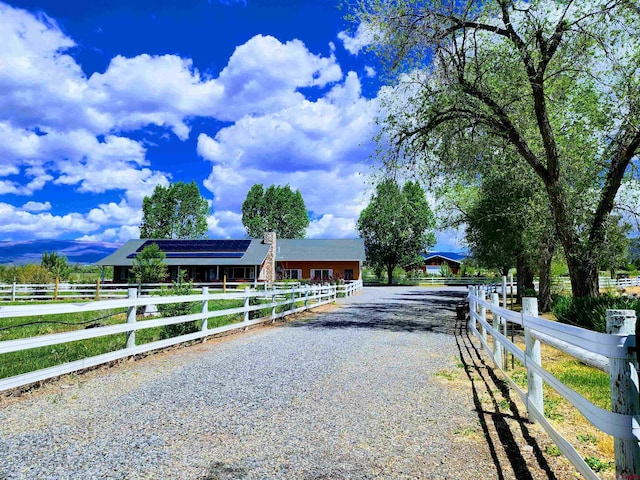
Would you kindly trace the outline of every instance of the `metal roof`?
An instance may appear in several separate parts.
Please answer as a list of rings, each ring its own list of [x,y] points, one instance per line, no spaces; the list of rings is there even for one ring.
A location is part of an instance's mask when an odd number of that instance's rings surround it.
[[[450,252],[431,252],[429,253],[423,253],[422,255],[425,261],[434,258],[442,258],[453,262],[460,263],[468,257],[464,253]]]
[[[276,239],[276,261],[365,261],[364,241],[360,238],[355,239]],[[171,240],[171,250],[164,261],[167,266],[189,266],[228,265],[247,266],[260,265],[264,262],[270,246],[257,239],[251,239],[247,249],[240,258],[227,257],[222,258],[203,248],[200,256],[193,243],[199,240]],[[154,240],[142,239],[135,239],[127,242],[115,252],[96,263],[102,266],[132,266],[135,255],[145,243]],[[188,248],[181,248],[180,242],[189,242]],[[157,242],[162,249],[163,242]],[[203,244],[208,241],[202,240]]]
[[[276,261],[364,261],[366,257],[365,255],[364,240],[360,238],[353,239],[277,239],[276,244],[277,248],[276,257]]]
[[[199,266],[216,265],[253,266],[262,264],[269,250],[269,245],[262,244],[259,239],[248,240],[249,245],[240,257],[231,257],[221,258],[217,256],[212,256],[210,252],[203,251],[201,256],[197,256],[194,251],[193,244],[197,240],[172,240],[171,245],[171,252],[163,262],[169,266]],[[142,239],[137,239],[128,241],[114,253],[97,262],[98,265],[105,266],[132,266],[135,253],[147,242],[151,242],[154,240]],[[185,248],[181,250],[190,250],[187,252],[182,252],[185,256],[180,256],[181,251],[179,242],[184,242]],[[158,242],[161,247],[163,242]]]

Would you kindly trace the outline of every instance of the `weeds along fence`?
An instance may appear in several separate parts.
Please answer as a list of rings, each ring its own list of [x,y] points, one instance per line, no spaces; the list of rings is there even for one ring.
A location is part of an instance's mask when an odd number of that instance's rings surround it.
[[[0,302],[33,301],[86,299],[104,299],[127,298],[129,289],[136,286],[140,295],[153,295],[167,287],[167,283],[159,283],[143,284],[139,286],[126,283],[105,283],[77,284],[62,282],[57,284],[0,284]],[[194,288],[199,289],[206,287],[212,290],[222,291],[242,289],[250,285],[246,282],[211,282],[207,283],[193,283]],[[262,290],[276,288],[289,288],[293,286],[298,287],[303,284],[296,282],[276,282],[267,284],[261,283],[257,285],[257,289]],[[358,284],[359,281],[349,281],[337,287],[342,292],[348,292],[354,284]]]
[[[114,312],[118,314],[113,324],[88,328],[80,322],[70,322],[72,330],[61,332],[0,341],[0,363],[26,361],[35,349],[47,355],[47,363],[61,345],[70,345],[77,341],[81,352],[91,351],[86,343],[99,338],[112,340],[106,352],[69,361],[63,358],[61,364],[0,378],[0,392],[123,358],[233,330],[241,329],[320,306],[335,300],[337,296],[348,296],[357,293],[362,287],[362,282],[353,282],[339,286],[333,285],[297,286],[258,291],[247,288],[228,293],[210,293],[208,287],[203,287],[200,294],[181,296],[152,296],[138,297],[136,288],[129,288],[127,298],[85,302],[1,306],[0,311],[0,327],[22,319],[27,321],[35,318],[41,320],[62,314],[81,315],[87,312],[108,313],[103,318],[110,316]],[[191,305],[191,313],[161,318],[136,316],[136,312],[152,306],[161,310],[163,305],[186,303]],[[144,344],[144,333],[162,327],[185,324],[189,322],[198,329],[186,334],[148,341]],[[230,302],[240,306],[210,310],[210,303]],[[223,317],[231,322],[220,326],[212,326],[217,318]],[[137,341],[137,332],[143,341]]]
[[[635,331],[636,315],[634,310],[607,310],[607,334],[595,332],[578,327],[559,323],[538,317],[537,298],[524,298],[522,312],[517,312],[501,307],[499,293],[492,293],[489,297],[485,288],[474,286],[469,289],[468,299],[470,310],[469,328],[478,337],[494,363],[525,403],[530,420],[537,422],[544,428],[558,447],[586,479],[599,479],[577,451],[553,426],[544,416],[543,381],[564,398],[598,429],[614,437],[616,478],[640,478],[640,416]],[[597,406],[563,383],[542,367],[540,342],[550,345],[582,362],[596,367],[608,374],[610,378],[612,412]],[[527,373],[527,391],[523,390],[502,370],[506,351],[511,352],[515,358],[525,366]],[[512,323],[524,329],[525,345],[524,351],[506,337],[507,323]],[[490,344],[489,335],[493,340]]]

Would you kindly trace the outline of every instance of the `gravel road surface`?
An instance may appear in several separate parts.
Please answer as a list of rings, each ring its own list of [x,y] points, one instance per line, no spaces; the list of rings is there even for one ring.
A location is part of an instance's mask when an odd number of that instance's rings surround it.
[[[575,478],[565,461],[542,455],[548,438],[519,416],[525,414],[484,363],[476,342],[469,339],[463,323],[455,319],[455,305],[464,298],[464,289],[398,288],[370,288],[319,313],[306,314],[293,321],[166,352],[76,376],[69,376],[18,397],[0,398],[0,478],[13,479],[507,479]]]

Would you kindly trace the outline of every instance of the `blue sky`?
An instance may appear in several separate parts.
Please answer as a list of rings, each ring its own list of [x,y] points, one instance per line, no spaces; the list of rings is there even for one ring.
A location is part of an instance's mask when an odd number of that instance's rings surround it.
[[[240,206],[253,183],[289,185],[301,191],[312,219],[307,235],[314,238],[354,237],[357,217],[368,201],[379,82],[377,60],[363,50],[369,38],[366,29],[346,23],[338,1],[105,0],[101,1],[33,0],[0,2],[0,240],[59,239],[116,242],[139,237],[142,199],[158,184],[195,180],[212,207],[208,234],[213,238],[242,238],[245,234],[240,218]],[[454,234],[442,234],[436,250],[458,249]]]

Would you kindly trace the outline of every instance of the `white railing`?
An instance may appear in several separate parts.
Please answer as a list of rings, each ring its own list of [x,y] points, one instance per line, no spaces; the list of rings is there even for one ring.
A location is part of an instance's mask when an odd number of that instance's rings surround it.
[[[640,286],[640,277],[620,278],[613,279],[609,277],[601,276],[599,279],[599,288],[603,289],[608,288],[625,288],[629,287]],[[567,277],[552,277],[551,281],[552,285],[562,288],[564,290],[571,290],[571,280]],[[537,289],[539,281],[534,281],[536,287]]]
[[[636,277],[632,278],[622,278],[612,279],[609,277],[599,277],[599,284],[600,288],[623,288],[627,287],[640,286],[640,278]]]
[[[443,285],[454,286],[465,286],[489,283],[499,281],[499,278],[493,277],[459,277],[453,276],[449,277],[435,276],[413,277],[407,275],[400,277],[393,277],[393,284],[424,285],[430,285],[439,286]],[[379,278],[372,275],[366,275],[363,280],[367,283],[384,285],[388,282],[386,276]]]
[[[169,285],[165,283],[142,284],[140,288],[136,285],[125,283],[111,283],[75,284],[63,282],[56,284],[0,284],[0,302],[8,302],[38,300],[106,299],[127,298],[129,289],[133,287],[138,288],[140,295],[154,295]],[[205,283],[194,283],[193,287],[197,290],[207,286],[210,290],[225,292],[244,288],[249,285],[254,288],[256,284],[245,282],[209,282]],[[256,289],[263,290],[270,290],[274,288],[285,289],[302,286],[302,282],[276,282],[267,284],[259,283]],[[353,291],[354,287],[358,291],[358,284],[362,289],[362,280],[347,281],[342,285],[338,285],[338,290],[344,293]]]
[[[523,390],[503,371],[512,388],[518,393],[527,407],[530,419],[538,422],[545,430],[564,454],[585,478],[594,480],[598,478],[577,451],[545,418],[542,391],[542,381],[546,383],[573,405],[582,415],[598,429],[614,437],[617,478],[640,478],[640,448],[638,442],[640,438],[637,363],[635,353],[635,310],[607,310],[609,335],[547,320],[538,317],[536,299],[523,299],[523,313],[515,312],[499,306],[500,300],[498,293],[493,293],[488,301],[483,287],[470,287],[469,298],[470,315],[469,328],[481,341],[497,368],[502,370],[504,350],[511,352],[527,369],[527,391]],[[547,343],[558,349],[587,363],[597,366],[610,375],[611,382],[612,412],[597,406],[564,384],[542,367],[540,352],[540,342]],[[501,330],[509,322],[524,328],[525,350],[512,343]],[[493,336],[493,346],[487,342],[488,335]],[[487,321],[487,312],[492,312],[492,322]]]
[[[359,292],[363,289],[363,284],[362,280],[356,280],[352,281],[346,281],[342,284],[337,285],[337,291],[339,296],[348,297],[354,295]]]
[[[4,341],[0,341],[0,354],[24,351],[35,348],[91,339],[121,333],[127,333],[126,344],[119,350],[35,371],[0,379],[0,391],[14,388],[126,357],[228,331],[247,327],[326,304],[335,300],[339,291],[338,287],[327,285],[307,285],[284,289],[280,288],[258,291],[247,288],[228,293],[210,293],[208,287],[204,287],[201,294],[181,296],[158,296],[138,297],[136,288],[129,288],[127,299],[93,301],[82,303],[59,303],[39,305],[0,306],[0,327],[6,318],[39,316],[43,317],[56,314],[77,314],[85,312],[114,311],[112,309],[126,309],[126,319],[118,324]],[[139,345],[136,344],[135,334],[139,330],[201,320],[201,329],[197,332]],[[187,315],[136,321],[136,308],[182,302],[202,302],[201,312]],[[243,321],[213,328],[208,327],[208,319],[229,315],[243,315]],[[219,300],[236,300],[243,299],[243,306],[221,310],[209,311],[209,302]],[[356,282],[341,286],[345,295],[351,295],[362,287]],[[266,316],[250,320],[250,312],[269,311]],[[251,305],[251,298],[257,299],[257,304]]]

